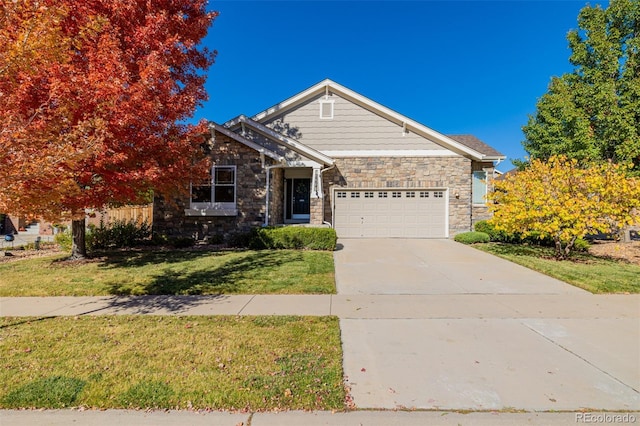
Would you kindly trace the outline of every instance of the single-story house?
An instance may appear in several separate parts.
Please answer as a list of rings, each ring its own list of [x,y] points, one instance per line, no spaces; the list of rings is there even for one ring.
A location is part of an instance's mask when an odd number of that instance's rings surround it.
[[[490,216],[484,199],[494,175],[494,166],[506,157],[472,135],[444,135],[341,85],[329,80],[325,80],[251,117],[241,115],[222,124],[210,122],[212,167],[209,180],[191,183],[191,197],[168,204],[160,196],[155,199],[153,221],[154,231],[170,235],[192,236],[197,239],[218,238],[259,226],[287,224],[303,224],[333,226],[341,238],[397,237],[404,238],[450,238],[457,233],[471,230],[474,223]]]

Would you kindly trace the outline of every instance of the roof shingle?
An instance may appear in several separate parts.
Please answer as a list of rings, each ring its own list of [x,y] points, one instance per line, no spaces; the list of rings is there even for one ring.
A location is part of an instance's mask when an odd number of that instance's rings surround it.
[[[476,137],[472,135],[445,135],[448,137],[484,155],[493,157],[495,156],[504,157],[504,155],[490,146],[485,143]]]

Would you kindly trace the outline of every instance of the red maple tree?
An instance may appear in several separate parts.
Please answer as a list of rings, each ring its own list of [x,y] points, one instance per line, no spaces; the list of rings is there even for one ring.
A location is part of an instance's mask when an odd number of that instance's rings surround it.
[[[197,125],[184,124],[207,95],[204,89],[205,72],[213,62],[215,53],[198,46],[218,13],[206,11],[206,0],[21,0],[3,2],[0,17],[0,211],[50,220],[72,219],[74,247],[71,256],[84,257],[84,209],[144,201],[152,190],[170,194],[186,190],[189,181],[206,170],[202,147],[206,130],[204,123]]]

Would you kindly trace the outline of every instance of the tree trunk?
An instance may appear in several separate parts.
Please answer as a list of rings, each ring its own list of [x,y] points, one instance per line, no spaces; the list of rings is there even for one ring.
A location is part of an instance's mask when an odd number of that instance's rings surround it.
[[[71,259],[84,259],[88,256],[86,255],[85,232],[85,222],[84,218],[82,219],[78,219],[72,220],[72,244]]]

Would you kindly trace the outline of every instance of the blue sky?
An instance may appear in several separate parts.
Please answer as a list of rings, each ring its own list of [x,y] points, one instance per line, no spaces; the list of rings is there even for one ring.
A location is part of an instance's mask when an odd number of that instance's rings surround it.
[[[196,113],[196,119],[206,119],[221,123],[240,114],[252,115],[290,97],[324,79],[328,78],[444,134],[473,134],[509,157],[498,168],[505,172],[513,167],[509,159],[524,157],[522,127],[534,112],[537,99],[545,93],[551,77],[571,71],[566,35],[569,30],[577,28],[577,16],[586,1],[346,1],[212,1],[209,7],[220,12],[205,41],[207,46],[218,51],[216,63],[210,68],[207,87],[210,98]]]

